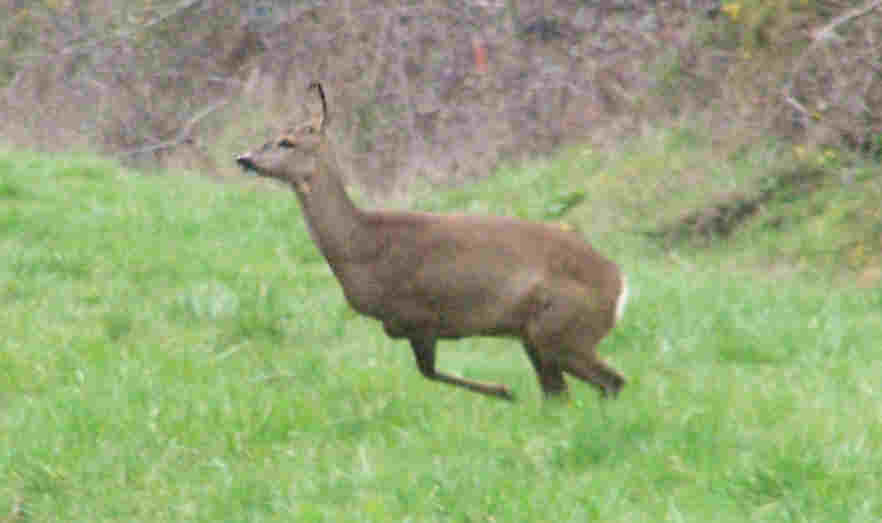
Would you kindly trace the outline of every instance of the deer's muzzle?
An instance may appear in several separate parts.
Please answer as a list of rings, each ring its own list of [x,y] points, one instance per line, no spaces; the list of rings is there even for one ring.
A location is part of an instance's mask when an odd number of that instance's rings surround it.
[[[243,170],[248,171],[257,171],[256,165],[250,155],[246,153],[237,157],[236,158],[236,162]]]

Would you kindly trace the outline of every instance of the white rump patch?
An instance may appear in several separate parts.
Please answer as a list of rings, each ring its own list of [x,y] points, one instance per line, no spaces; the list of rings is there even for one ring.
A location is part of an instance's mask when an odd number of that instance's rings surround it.
[[[626,276],[622,275],[622,288],[616,302],[615,317],[617,323],[623,315],[629,296],[629,290]]]

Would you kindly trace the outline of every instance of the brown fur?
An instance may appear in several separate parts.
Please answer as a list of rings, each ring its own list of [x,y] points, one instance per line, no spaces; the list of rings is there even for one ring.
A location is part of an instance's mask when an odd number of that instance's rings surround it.
[[[590,383],[607,395],[616,395],[626,380],[596,357],[595,346],[614,326],[616,305],[623,291],[623,279],[617,266],[596,251],[577,234],[549,225],[496,216],[446,215],[409,212],[365,211],[356,207],[346,194],[326,133],[325,97],[319,85],[323,113],[255,151],[236,158],[239,164],[262,175],[289,183],[296,191],[312,235],[342,287],[348,303],[357,311],[380,320],[389,337],[409,339],[419,368],[425,377],[511,400],[512,393],[502,385],[473,381],[435,370],[435,344],[438,339],[485,335],[521,338],[545,395],[558,395],[567,391],[563,371]]]

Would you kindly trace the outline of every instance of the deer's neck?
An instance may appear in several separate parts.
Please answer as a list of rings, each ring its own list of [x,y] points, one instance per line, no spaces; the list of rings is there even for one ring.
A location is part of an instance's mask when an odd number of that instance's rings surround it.
[[[334,270],[342,263],[356,261],[364,256],[364,213],[356,207],[345,191],[339,169],[333,156],[327,149],[320,156],[315,174],[304,185],[295,188],[313,240]]]

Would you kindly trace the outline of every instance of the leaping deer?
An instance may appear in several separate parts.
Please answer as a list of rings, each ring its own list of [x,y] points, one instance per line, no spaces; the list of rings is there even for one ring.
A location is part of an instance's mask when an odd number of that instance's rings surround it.
[[[604,396],[616,396],[626,380],[597,357],[595,347],[620,318],[628,296],[627,284],[617,265],[595,250],[577,234],[553,226],[506,217],[361,210],[347,195],[327,132],[329,121],[326,98],[321,84],[312,83],[321,103],[321,112],[254,151],[237,156],[236,161],[243,169],[290,184],[296,193],[312,237],[342,287],[347,301],[356,311],[381,321],[388,337],[409,339],[420,372],[427,378],[513,401],[514,395],[503,385],[472,380],[441,372],[435,368],[436,340],[480,336],[507,336],[521,339],[546,397],[567,393],[564,371],[597,387]]]

